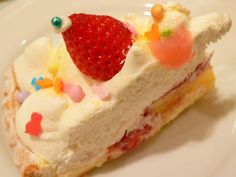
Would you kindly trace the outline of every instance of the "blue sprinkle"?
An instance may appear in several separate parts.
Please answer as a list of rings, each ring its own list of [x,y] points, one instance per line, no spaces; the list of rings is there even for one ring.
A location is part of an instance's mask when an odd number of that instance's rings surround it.
[[[38,91],[42,88],[40,86],[36,85],[35,88],[36,91]]]
[[[31,85],[36,86],[37,78],[34,77],[31,82]]]
[[[39,80],[43,80],[45,79],[41,76],[40,75]]]

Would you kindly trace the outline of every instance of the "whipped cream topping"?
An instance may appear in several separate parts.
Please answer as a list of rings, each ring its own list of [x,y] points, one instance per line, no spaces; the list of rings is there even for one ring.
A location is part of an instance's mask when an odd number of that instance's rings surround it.
[[[194,40],[194,48],[195,56],[193,60],[182,67],[177,69],[169,69],[161,65],[148,48],[146,41],[137,41],[131,48],[127,56],[125,64],[121,71],[110,80],[102,83],[109,91],[111,96],[111,100],[102,100],[92,92],[91,87],[96,81],[89,79],[80,72],[73,63],[63,44],[59,47],[53,44],[49,37],[43,37],[33,42],[25,51],[14,63],[14,69],[20,89],[32,93],[26,99],[17,112],[16,127],[19,135],[26,145],[30,147],[33,151],[57,167],[58,171],[65,172],[70,169],[79,165],[82,166],[85,162],[92,161],[92,156],[101,156],[106,153],[106,148],[119,140],[127,129],[133,128],[144,108],[163,95],[175,85],[181,82],[187,75],[195,70],[196,66],[206,58],[205,49],[205,45],[211,41],[214,41],[230,29],[230,20],[227,15],[217,14],[212,14],[194,19],[190,22],[190,18],[181,12],[172,9],[167,11],[166,15],[160,25],[161,28],[170,27],[174,29],[184,25],[189,28]],[[54,76],[47,69],[56,62],[59,67],[57,75],[65,81],[80,85],[83,89],[86,95],[81,103],[74,103],[67,95],[56,93],[53,88],[45,89],[36,92],[30,83],[33,77],[38,77],[43,76],[52,79]],[[43,116],[42,125],[43,131],[41,137],[33,137],[25,133],[25,125],[30,119],[31,112],[40,112]],[[150,18],[131,15],[122,20],[134,26],[139,34],[148,30],[153,22]]]

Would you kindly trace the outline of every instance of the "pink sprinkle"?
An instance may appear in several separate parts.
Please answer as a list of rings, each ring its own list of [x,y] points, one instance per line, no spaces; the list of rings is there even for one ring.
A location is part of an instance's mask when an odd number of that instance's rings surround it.
[[[75,102],[81,102],[83,99],[85,95],[85,93],[84,93],[82,88],[78,85],[76,85],[64,83],[63,92],[69,95],[71,99]]]
[[[91,88],[93,93],[97,95],[100,99],[104,100],[110,97],[110,93],[108,89],[103,85],[93,85]]]
[[[136,38],[138,35],[138,33],[134,26],[130,25],[129,23],[125,23],[125,24],[127,27],[134,35]]]
[[[21,103],[23,103],[25,99],[29,96],[29,92],[25,91],[21,91],[17,96],[17,100]]]

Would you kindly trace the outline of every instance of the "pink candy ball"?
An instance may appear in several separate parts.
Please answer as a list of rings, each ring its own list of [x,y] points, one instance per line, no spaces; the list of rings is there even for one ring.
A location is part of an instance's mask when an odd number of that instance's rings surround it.
[[[104,100],[109,98],[110,96],[110,92],[109,91],[105,86],[101,85],[93,85],[91,88],[93,93],[97,95],[100,99]]]
[[[76,85],[64,83],[63,92],[70,96],[70,97],[74,102],[78,102],[77,103],[82,101],[85,95],[85,93],[84,93],[82,88],[78,85]]]

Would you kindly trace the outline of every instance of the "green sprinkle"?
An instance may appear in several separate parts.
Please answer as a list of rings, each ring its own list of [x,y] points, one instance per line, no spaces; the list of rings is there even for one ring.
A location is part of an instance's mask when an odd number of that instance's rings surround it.
[[[165,38],[170,36],[171,34],[172,36],[172,30],[168,28],[166,28],[162,30],[161,33],[161,37],[165,37]]]
[[[51,24],[56,28],[60,28],[62,25],[62,19],[58,17],[53,17],[51,21]]]

